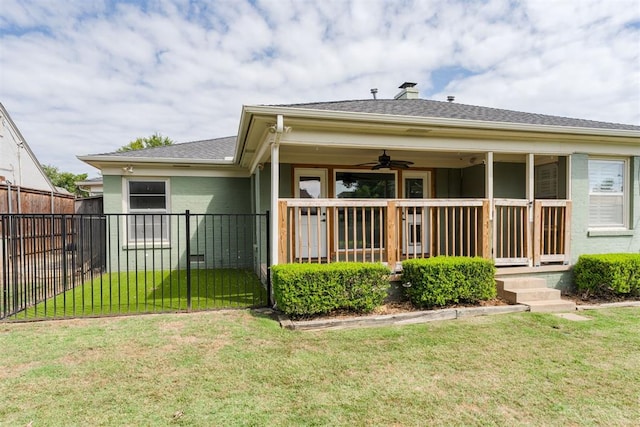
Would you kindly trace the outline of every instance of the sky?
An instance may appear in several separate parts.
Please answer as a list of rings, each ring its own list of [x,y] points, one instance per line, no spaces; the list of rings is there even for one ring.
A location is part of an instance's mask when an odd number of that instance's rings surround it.
[[[51,164],[65,171],[98,176],[98,171],[76,159],[77,155],[111,152],[137,138],[159,133],[179,143],[237,134],[242,105],[279,104],[371,98],[370,88],[378,88],[378,98],[393,98],[403,81],[417,82],[421,98],[445,101],[450,94],[460,103],[579,118],[640,125],[640,0],[449,0],[329,0],[315,1],[293,0],[0,0],[0,99],[41,164]]]

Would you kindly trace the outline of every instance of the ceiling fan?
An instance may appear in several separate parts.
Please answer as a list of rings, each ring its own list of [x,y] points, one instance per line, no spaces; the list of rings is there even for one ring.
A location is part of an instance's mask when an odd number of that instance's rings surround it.
[[[383,150],[383,154],[379,156],[377,162],[362,163],[356,166],[372,166],[371,168],[372,170],[387,169],[407,169],[414,163],[410,161],[404,160],[392,160],[390,156],[386,152],[386,150]]]

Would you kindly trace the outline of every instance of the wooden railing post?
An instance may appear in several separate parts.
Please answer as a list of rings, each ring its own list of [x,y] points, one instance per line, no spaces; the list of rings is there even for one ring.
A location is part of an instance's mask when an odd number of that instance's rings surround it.
[[[542,221],[542,201],[534,201],[534,214],[533,253],[533,265],[538,267],[541,263],[542,241],[542,228],[543,230]]]
[[[482,238],[481,247],[481,256],[487,259],[491,258],[491,247],[490,243],[491,239],[490,226],[490,215],[491,203],[487,198],[482,201],[482,223],[481,240]]]
[[[287,228],[288,220],[288,208],[286,200],[280,200],[278,203],[278,218],[279,222],[278,229],[278,237],[273,236],[278,239],[279,244],[278,249],[278,264],[284,264],[288,262],[287,258],[288,248],[288,240],[289,234],[293,231]]]
[[[397,234],[396,219],[397,217],[396,200],[389,200],[387,204],[387,240],[386,244],[387,252],[387,259],[388,267],[394,272],[395,270],[397,259],[396,255],[397,253]]]

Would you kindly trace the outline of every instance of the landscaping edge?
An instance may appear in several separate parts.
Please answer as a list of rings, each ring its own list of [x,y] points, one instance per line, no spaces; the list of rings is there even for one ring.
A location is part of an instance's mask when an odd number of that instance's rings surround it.
[[[300,321],[292,320],[286,315],[282,313],[277,313],[277,318],[281,327],[285,329],[305,331],[370,327],[398,325],[417,324],[442,320],[452,320],[460,318],[513,313],[531,311],[527,305],[517,304],[513,305],[501,306],[455,308],[419,311],[382,315],[374,315],[337,318],[327,318],[312,320],[304,320]],[[605,303],[589,305],[576,305],[576,311],[626,307],[640,307],[640,301],[622,301],[624,302]]]
[[[442,320],[451,320],[459,318],[489,315],[511,313],[529,311],[529,306],[519,304],[503,306],[456,308],[419,311],[414,311],[403,313],[349,317],[343,318],[327,318],[312,320],[295,321],[290,319],[286,314],[278,313],[278,320],[282,328],[293,330],[311,330],[334,329],[342,329],[356,327],[368,327],[398,325],[416,324]]]

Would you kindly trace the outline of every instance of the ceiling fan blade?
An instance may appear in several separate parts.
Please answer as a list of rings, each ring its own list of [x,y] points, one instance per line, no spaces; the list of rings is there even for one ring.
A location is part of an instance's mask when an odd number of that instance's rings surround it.
[[[378,164],[378,162],[367,162],[369,163],[364,163],[353,165],[356,166],[373,166]]]

